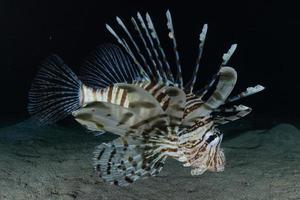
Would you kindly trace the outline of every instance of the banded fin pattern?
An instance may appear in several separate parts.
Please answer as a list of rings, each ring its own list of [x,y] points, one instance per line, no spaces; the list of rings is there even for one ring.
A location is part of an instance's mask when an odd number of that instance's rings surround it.
[[[169,9],[166,13],[167,21],[167,26],[169,30],[169,34],[168,35],[169,37],[172,41],[174,54],[175,54],[176,63],[177,71],[177,75],[176,82],[179,86],[181,89],[183,86],[182,70],[181,68],[180,59],[178,51],[177,42],[175,37],[175,33],[174,29],[171,15]]]
[[[179,127],[181,124],[183,118],[184,108],[186,101],[186,97],[184,91],[176,87],[166,86],[164,92],[168,98],[169,99],[168,102],[167,106],[165,108],[165,112],[170,118],[170,126],[174,126],[179,128]]]
[[[199,49],[198,56],[196,61],[196,65],[194,69],[193,74],[191,79],[187,85],[185,85],[185,89],[189,94],[193,93],[193,89],[196,82],[199,68],[201,59],[203,52],[204,45],[207,32],[208,29],[208,25],[206,24],[205,23],[199,36]]]
[[[216,126],[228,123],[239,119],[245,116],[251,112],[252,110],[252,109],[246,106],[242,105],[236,106],[235,104],[235,106],[228,108],[221,109],[215,110],[213,114],[212,115],[213,118]]]
[[[216,88],[209,98],[205,101],[198,107],[194,110],[189,112],[185,117],[185,121],[189,121],[192,118],[198,116],[207,116],[221,105],[223,105],[233,89],[235,85],[237,78],[237,74],[235,70],[233,68],[229,67],[222,67],[219,72],[219,81],[217,84]]]
[[[244,91],[237,95],[237,96],[231,97],[225,102],[228,103],[236,101],[242,98],[244,98],[248,96],[252,95],[261,91],[265,89],[264,87],[260,85],[257,85],[253,87],[249,87],[245,90],[247,91]]]
[[[184,111],[184,109],[186,101],[186,96],[185,92],[181,89],[177,87],[171,86],[167,86],[163,84],[158,83],[156,84],[150,82],[148,83],[141,83],[140,86],[142,87],[152,95],[158,102],[166,114],[170,117],[170,121],[174,122],[170,122],[170,126],[179,126],[181,123]]]
[[[94,153],[94,167],[97,172],[102,179],[113,184],[121,186],[126,186],[142,177],[154,176],[160,172],[164,165],[167,156],[159,149],[160,144],[157,144],[160,142],[145,142],[144,138],[138,137],[128,136],[124,137],[118,138],[111,142],[107,144],[102,144],[97,147]]]
[[[164,62],[166,68],[166,72],[168,76],[168,80],[169,80],[171,84],[175,82],[173,74],[171,70],[171,68],[165,54],[165,52],[162,46],[159,38],[153,23],[151,18],[149,14],[146,14],[146,16],[147,26],[149,30],[154,41],[156,41],[157,46]],[[142,26],[143,26],[143,19],[140,13],[138,13],[137,16],[141,22]]]
[[[226,66],[236,49],[237,48],[237,44],[233,44],[226,53],[223,54],[222,58],[222,62],[217,73],[213,75],[213,76],[210,82],[206,85],[200,90],[194,93],[201,97],[199,98],[203,98],[206,93],[210,90],[217,79],[219,77],[220,73],[220,72],[224,66]]]
[[[217,172],[223,171],[225,164],[225,158],[224,153],[220,146],[223,136],[218,130],[212,128],[211,131],[205,132],[200,138],[196,139],[200,135],[195,135],[196,138],[193,141],[192,139],[188,139],[182,150],[185,154],[187,160],[184,165],[186,167],[192,167],[191,175],[199,175],[203,174],[206,170]]]
[[[149,48],[147,44],[146,38],[145,40],[143,34],[141,31],[138,24],[135,19],[135,18],[132,17],[131,20],[135,28],[138,32],[141,39],[143,41],[144,47],[146,50],[151,61],[152,61],[153,65],[158,65],[159,67],[160,73],[157,73],[161,81],[161,78],[163,82],[166,82],[168,80],[167,75],[163,68],[164,68],[161,60],[159,56],[159,54],[154,45],[154,42],[150,35],[143,18],[141,16],[139,12],[137,15],[143,29],[145,33],[149,43],[150,43],[151,47],[151,50]],[[153,55],[154,54],[155,55],[155,59],[154,60]],[[152,53],[151,52],[152,49],[153,53],[152,55]],[[161,73],[161,77],[160,75]]]

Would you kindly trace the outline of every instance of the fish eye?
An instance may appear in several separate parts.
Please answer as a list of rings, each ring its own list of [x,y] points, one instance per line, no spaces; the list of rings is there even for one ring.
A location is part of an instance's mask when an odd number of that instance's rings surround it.
[[[210,135],[206,141],[208,143],[212,143],[210,142],[214,141],[217,136],[215,135]]]

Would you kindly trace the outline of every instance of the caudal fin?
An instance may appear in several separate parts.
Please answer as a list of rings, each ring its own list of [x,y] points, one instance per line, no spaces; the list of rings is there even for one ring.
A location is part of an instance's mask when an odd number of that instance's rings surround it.
[[[81,81],[77,77],[71,69],[65,64],[61,58],[56,55],[51,55],[41,64],[41,68],[32,83],[31,88],[29,92],[29,96],[28,109],[29,113],[37,119],[40,125],[42,125],[54,123],[64,118],[72,112],[80,107],[80,89],[82,85]]]

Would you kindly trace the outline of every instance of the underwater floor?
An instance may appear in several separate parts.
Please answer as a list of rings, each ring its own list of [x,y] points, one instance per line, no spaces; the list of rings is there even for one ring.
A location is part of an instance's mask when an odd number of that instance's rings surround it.
[[[159,176],[138,181],[127,187],[119,187],[105,183],[96,177],[92,168],[92,153],[95,146],[110,139],[109,136],[94,137],[91,133],[84,132],[82,128],[56,126],[37,128],[28,119],[27,121],[0,129],[0,200],[9,200],[59,199],[66,200],[73,199],[102,200],[137,199],[162,200],[166,199],[185,200],[195,199],[200,200],[266,200],[270,199],[287,200],[293,200],[300,199],[300,131],[292,124],[278,124],[266,129],[256,130],[249,125],[247,129],[238,129],[232,126],[224,128],[226,133],[231,131],[239,133],[226,136],[223,144],[227,161],[225,171],[221,173],[206,173],[202,176],[194,177],[190,176],[190,169],[182,167],[177,161],[169,159],[165,167]]]

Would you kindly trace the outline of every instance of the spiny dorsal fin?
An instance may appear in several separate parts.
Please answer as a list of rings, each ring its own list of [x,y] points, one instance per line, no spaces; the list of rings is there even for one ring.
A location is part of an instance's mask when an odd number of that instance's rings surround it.
[[[169,10],[168,9],[166,13],[167,21],[167,26],[169,30],[169,37],[172,41],[174,54],[175,54],[176,63],[177,71],[177,80],[176,80],[180,88],[184,87],[183,86],[182,70],[181,68],[180,59],[179,55],[178,50],[176,39],[173,24],[171,14]]]
[[[233,54],[237,47],[237,44],[233,44],[227,52],[223,54],[222,58],[222,62],[217,73],[213,75],[213,76],[210,82],[206,85],[199,91],[198,91],[194,93],[201,97],[202,97],[210,90],[217,79],[219,75],[219,73],[222,67],[224,67],[226,65]]]
[[[164,63],[166,67],[166,73],[170,82],[173,83],[174,83],[175,80],[174,79],[173,74],[171,70],[171,68],[165,54],[164,50],[162,46],[155,28],[151,18],[149,14],[146,16],[147,25],[150,31],[152,38],[155,40],[159,50],[163,58]],[[141,16],[138,12],[138,16],[143,26],[143,21]]]
[[[202,29],[202,31],[199,36],[199,49],[198,56],[196,61],[196,65],[193,72],[192,77],[190,81],[185,87],[185,88],[188,93],[192,93],[193,91],[194,86],[196,82],[199,68],[201,59],[203,53],[203,49],[207,32],[208,27],[207,24],[205,24]]]
[[[136,31],[137,31],[140,38],[141,39],[145,49],[146,49],[147,54],[150,61],[155,70],[154,70],[156,75],[158,76],[158,80],[156,81],[161,82],[163,78],[161,74],[162,73],[161,71],[161,67],[159,64],[159,68],[157,68],[158,64],[156,60],[154,58],[152,53],[149,48],[145,39],[137,23],[134,18],[131,18],[131,20],[134,26]]]
[[[138,60],[135,56],[134,54],[124,39],[119,37],[115,31],[107,24],[106,23],[106,27],[109,32],[116,38],[119,44],[121,44],[121,45],[131,57],[136,65],[137,65],[140,72],[142,74],[144,79],[148,79],[149,81],[149,76],[145,71]]]
[[[129,54],[133,60],[139,68],[141,72],[146,78],[150,77],[151,81],[158,82],[162,81],[167,84],[174,84],[174,79],[168,62],[165,55],[163,48],[162,48],[151,19],[148,13],[146,15],[147,27],[141,15],[140,16],[139,12],[137,16],[149,42],[152,49],[149,48],[146,40],[135,19],[131,18],[133,24],[135,29],[138,33],[151,64],[148,64],[146,58],[143,54],[142,49],[140,49],[137,43],[127,27],[119,17],[116,18],[118,24],[126,34],[130,42],[130,44],[133,46],[134,52],[130,47],[126,41],[126,40],[121,37],[108,25],[106,25],[108,30],[117,40]],[[177,69],[178,73],[177,81],[181,88],[182,86],[182,79],[181,68]],[[180,67],[179,60],[178,52],[175,50],[176,62]],[[174,33],[172,22],[168,21],[168,27],[172,28],[172,33]],[[160,60],[158,52],[160,52],[163,62]],[[169,21],[170,19],[170,14],[166,14]],[[174,49],[177,49],[176,40],[174,44],[175,44]],[[157,50],[154,44],[154,40],[158,49]],[[143,68],[139,61],[139,60],[143,63]],[[137,54],[139,59],[134,55]],[[163,64],[165,65],[166,69],[164,69]],[[150,68],[151,65],[153,69]]]
[[[157,51],[155,47],[152,39],[149,34],[149,32],[146,26],[142,17],[140,15],[140,18],[139,18],[142,28],[145,32],[149,43],[150,43],[151,49],[149,48],[145,39],[140,29],[138,24],[134,18],[132,16],[131,20],[137,32],[138,32],[141,39],[148,54],[149,58],[153,64],[154,65],[158,65],[159,69],[158,73],[159,79],[159,80],[164,79],[161,81],[165,82],[167,81],[167,77],[165,71],[164,71],[162,63],[160,59]],[[154,60],[153,55],[151,52],[151,50],[153,51],[156,59],[156,61]]]
[[[138,46],[133,38],[125,25],[122,20],[118,17],[116,17],[116,19],[118,23],[125,32],[126,34],[129,38],[129,40],[133,45],[141,59],[145,68],[147,69],[148,74],[152,80],[156,81],[157,79],[156,74],[157,70],[151,70],[150,66],[147,62],[146,59]],[[156,67],[155,65],[154,67]]]

